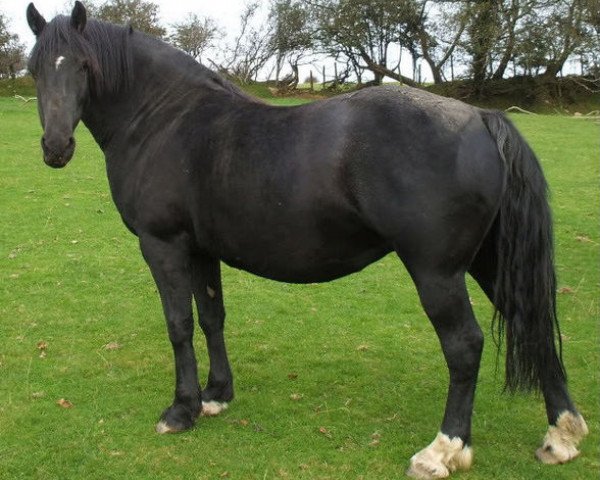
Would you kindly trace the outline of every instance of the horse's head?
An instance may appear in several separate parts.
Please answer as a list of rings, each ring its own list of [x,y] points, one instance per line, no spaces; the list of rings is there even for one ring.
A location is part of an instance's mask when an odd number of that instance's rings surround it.
[[[86,43],[83,37],[87,17],[85,7],[77,0],[70,17],[57,17],[48,24],[32,3],[27,7],[27,21],[37,40],[32,52],[29,64],[29,69],[35,80],[37,91],[38,109],[44,133],[41,142],[45,164],[55,168],[64,167],[72,157],[75,149],[74,130],[81,118],[83,109],[89,95],[89,57],[84,47]]]

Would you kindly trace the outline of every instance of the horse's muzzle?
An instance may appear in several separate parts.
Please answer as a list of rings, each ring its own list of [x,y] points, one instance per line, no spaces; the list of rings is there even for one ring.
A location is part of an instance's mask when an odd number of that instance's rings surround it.
[[[68,163],[74,154],[75,146],[75,141],[73,137],[69,137],[66,142],[54,139],[48,139],[44,135],[41,140],[41,144],[45,163],[52,168],[62,168]]]

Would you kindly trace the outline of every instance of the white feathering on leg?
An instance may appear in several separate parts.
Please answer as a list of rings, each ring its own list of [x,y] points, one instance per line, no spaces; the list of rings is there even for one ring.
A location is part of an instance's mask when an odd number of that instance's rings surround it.
[[[202,411],[201,416],[215,416],[220,414],[220,413],[228,408],[228,403],[224,402],[210,401],[206,402],[202,401]]]
[[[551,425],[548,429],[542,445],[536,452],[537,458],[542,462],[548,464],[560,464],[565,463],[573,459],[579,455],[577,447],[582,438],[588,434],[588,428],[585,421],[581,415],[576,415],[568,411],[564,411],[558,418],[555,426]]]
[[[424,480],[428,480],[448,477],[453,472],[457,470],[467,470],[471,467],[473,454],[471,447],[465,447],[463,441],[457,437],[451,439],[443,433],[439,432],[435,440],[427,447],[416,454],[411,458],[410,465],[407,474],[411,477]]]

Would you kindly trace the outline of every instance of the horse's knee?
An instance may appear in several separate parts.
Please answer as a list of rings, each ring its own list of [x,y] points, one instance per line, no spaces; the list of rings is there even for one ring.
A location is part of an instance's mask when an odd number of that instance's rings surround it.
[[[168,333],[169,339],[173,345],[179,345],[183,343],[190,342],[193,336],[194,324],[193,316],[190,313],[190,315],[178,318],[168,318],[167,323]]]

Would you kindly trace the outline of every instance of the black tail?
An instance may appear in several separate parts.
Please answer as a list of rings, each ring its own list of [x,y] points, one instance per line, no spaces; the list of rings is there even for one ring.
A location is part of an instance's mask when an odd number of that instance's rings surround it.
[[[562,359],[562,345],[556,309],[556,280],[553,259],[553,239],[551,214],[547,198],[547,185],[540,165],[534,153],[513,125],[501,112],[481,111],[482,118],[492,136],[496,140],[500,154],[506,166],[507,177],[496,225],[497,273],[495,281],[494,302],[496,308],[494,323],[500,345],[505,332],[506,336],[506,387],[509,391],[539,389],[547,381],[554,382],[558,380],[567,381]]]

